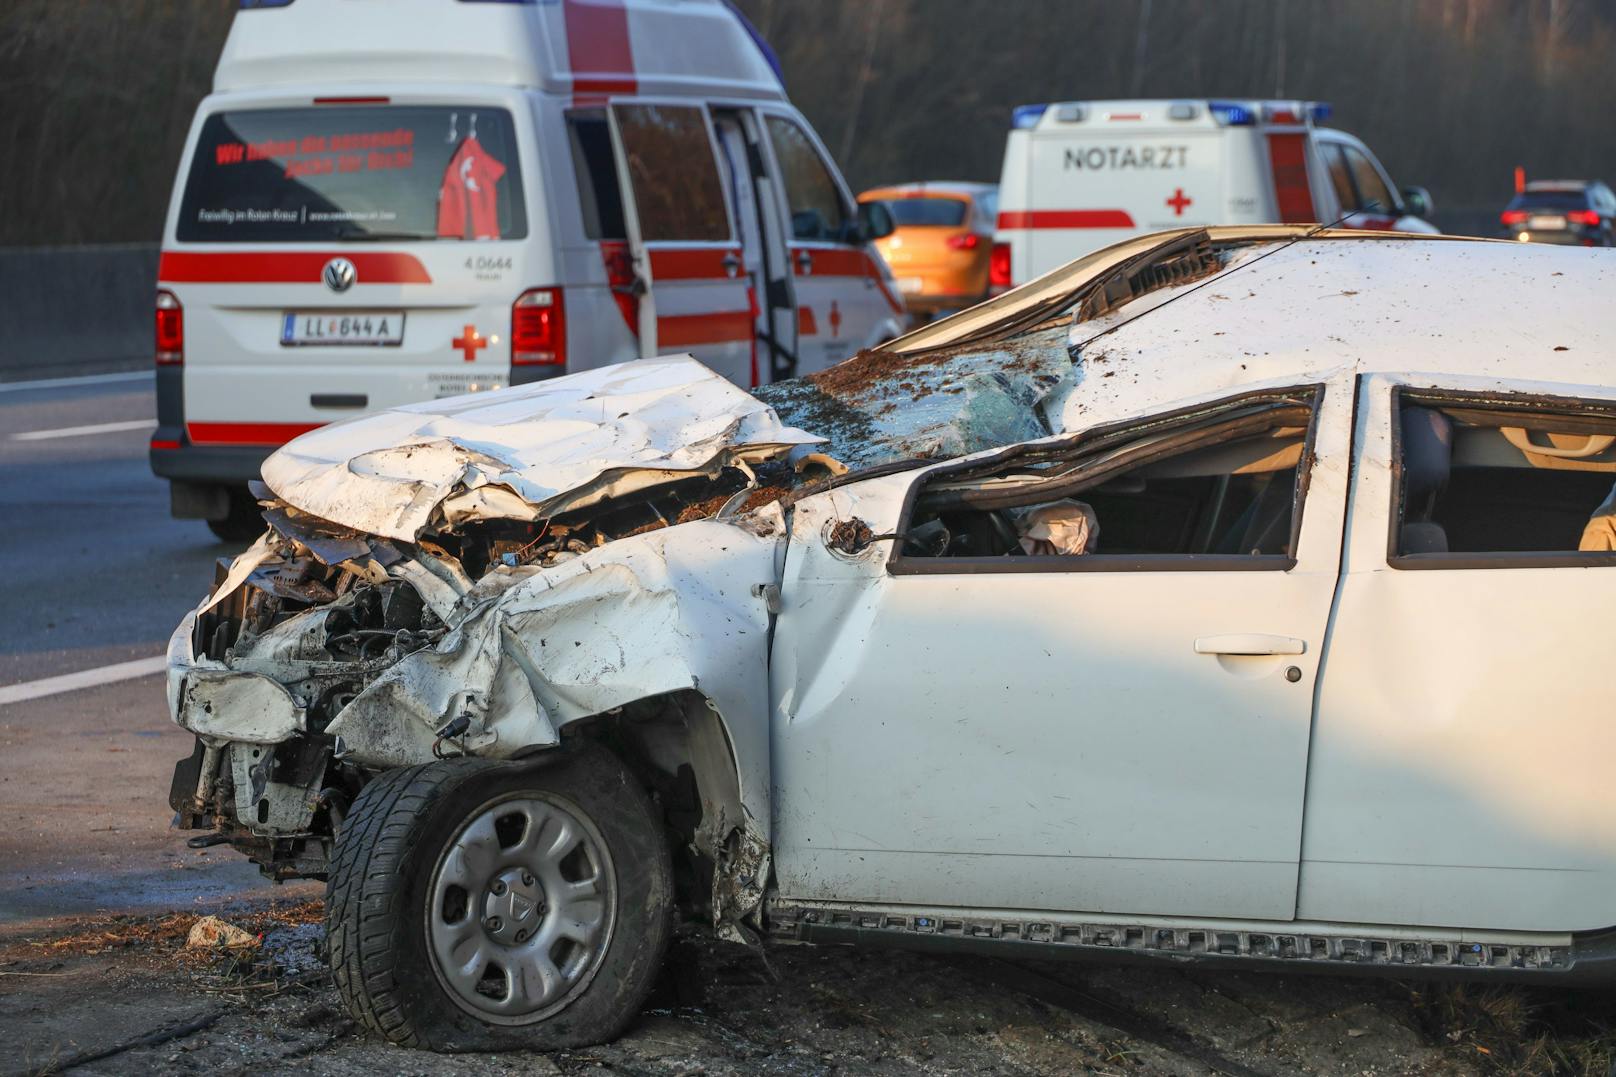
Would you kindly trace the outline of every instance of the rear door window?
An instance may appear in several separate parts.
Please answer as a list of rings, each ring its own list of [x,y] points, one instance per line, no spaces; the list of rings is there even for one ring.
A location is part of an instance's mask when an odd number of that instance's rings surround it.
[[[1508,208],[1542,209],[1546,210],[1563,211],[1586,209],[1589,201],[1587,195],[1580,191],[1529,191],[1524,194],[1516,196],[1509,204]]]
[[[629,184],[632,189],[642,242],[725,242],[732,235],[723,190],[705,114],[700,107],[677,105],[634,105],[613,105]]]
[[[807,134],[799,125],[783,117],[769,116],[766,120],[770,138],[782,175],[790,210],[793,238],[800,241],[842,242],[847,236],[848,214],[835,180]]]
[[[969,204],[965,200],[946,198],[901,198],[887,202],[897,226],[931,226],[956,227],[964,223]]]
[[[313,108],[246,110],[216,113],[205,119],[189,169],[176,230],[179,241],[203,243],[480,240],[522,239],[528,234],[514,125],[508,111],[496,108],[432,106],[334,106]]]

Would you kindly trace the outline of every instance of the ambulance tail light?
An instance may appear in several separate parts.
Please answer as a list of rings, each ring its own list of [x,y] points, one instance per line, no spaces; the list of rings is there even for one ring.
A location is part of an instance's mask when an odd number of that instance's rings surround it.
[[[1011,244],[1003,241],[994,243],[990,254],[989,275],[989,284],[991,289],[998,291],[1010,288],[1012,284],[1011,259]]]
[[[1501,215],[1501,223],[1507,227],[1519,226],[1525,223],[1528,217],[1527,211],[1521,210],[1506,210]]]
[[[1566,217],[1569,222],[1589,226],[1598,226],[1601,222],[1600,215],[1594,210],[1575,210],[1567,213]]]
[[[166,290],[160,290],[156,293],[155,312],[155,361],[157,365],[174,366],[184,364],[184,319],[182,305],[172,293]]]
[[[945,241],[948,247],[955,250],[975,250],[980,244],[980,237],[974,231],[951,236]]]
[[[560,365],[566,362],[565,339],[565,316],[561,288],[536,288],[524,292],[512,306],[510,362],[514,365]]]
[[[1213,101],[1208,103],[1208,109],[1215,121],[1221,126],[1255,126],[1256,117],[1253,111],[1244,105],[1234,103]]]

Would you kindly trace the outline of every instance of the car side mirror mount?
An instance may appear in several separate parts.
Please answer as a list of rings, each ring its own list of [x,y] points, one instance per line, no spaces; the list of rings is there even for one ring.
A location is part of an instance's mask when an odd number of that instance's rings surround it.
[[[1402,189],[1401,194],[1407,213],[1413,216],[1424,218],[1428,218],[1433,211],[1433,204],[1431,196],[1427,189],[1417,186],[1410,186]]]
[[[858,203],[858,234],[861,242],[870,242],[891,235],[895,229],[895,223],[890,210],[884,202],[878,201]]]

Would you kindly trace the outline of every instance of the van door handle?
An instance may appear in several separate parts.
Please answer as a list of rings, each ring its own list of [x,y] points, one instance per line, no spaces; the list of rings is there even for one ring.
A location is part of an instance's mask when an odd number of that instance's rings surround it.
[[[741,260],[735,253],[731,252],[726,254],[721,258],[721,263],[728,277],[733,278],[738,276],[741,266]]]
[[[813,260],[811,252],[806,249],[798,249],[795,253],[794,257],[797,270],[802,275],[811,275],[813,268]]]
[[[1249,656],[1278,655],[1297,655],[1305,653],[1306,645],[1304,640],[1281,636],[1256,633],[1246,633],[1199,637],[1194,642],[1194,651],[1198,654]]]

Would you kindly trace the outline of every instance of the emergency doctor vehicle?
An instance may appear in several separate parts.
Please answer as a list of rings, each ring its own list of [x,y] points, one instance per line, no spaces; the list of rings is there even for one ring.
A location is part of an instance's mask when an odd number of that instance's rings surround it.
[[[153,471],[170,481],[174,516],[205,519],[221,537],[251,536],[263,528],[247,488],[268,452],[304,431],[356,413],[540,379],[642,356],[685,351],[744,387],[811,372],[899,333],[904,315],[893,279],[870,242],[892,229],[884,206],[858,207],[812,128],[787,99],[772,53],[725,0],[244,0],[187,141],[166,224],[156,300],[158,427],[150,442]]]
[[[1002,169],[999,213],[989,279],[995,291],[1023,283],[1088,253],[1143,233],[1188,226],[1318,222],[1343,227],[1435,234],[1437,230],[1423,219],[1431,212],[1430,195],[1421,188],[1397,189],[1367,146],[1347,133],[1317,126],[1331,114],[1327,104],[1299,101],[1133,100],[1026,105],[1014,111]]]

